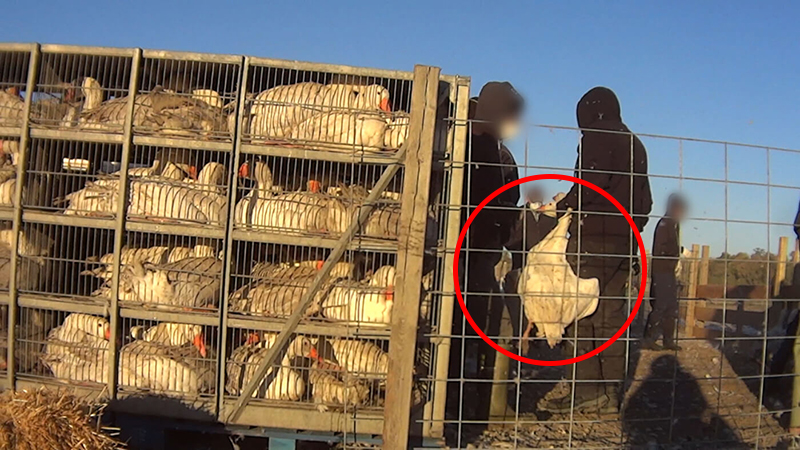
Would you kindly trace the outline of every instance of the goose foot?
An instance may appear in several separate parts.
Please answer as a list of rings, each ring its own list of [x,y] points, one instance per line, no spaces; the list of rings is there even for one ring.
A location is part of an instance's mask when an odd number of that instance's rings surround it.
[[[521,338],[520,347],[522,356],[526,356],[528,354],[529,346],[529,336],[532,330],[533,326],[533,322],[529,322],[528,325]]]

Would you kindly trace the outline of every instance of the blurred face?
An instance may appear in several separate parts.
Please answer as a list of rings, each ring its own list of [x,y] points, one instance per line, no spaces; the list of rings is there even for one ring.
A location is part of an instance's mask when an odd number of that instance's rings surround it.
[[[687,212],[685,207],[683,206],[678,206],[674,209],[673,214],[673,218],[678,221],[682,221],[685,217]]]
[[[543,196],[542,192],[538,189],[532,189],[527,192],[526,196],[526,200],[530,203],[542,203],[543,201]]]
[[[521,117],[517,116],[514,116],[500,122],[499,127],[500,140],[508,140],[512,139],[518,135],[522,127]]]

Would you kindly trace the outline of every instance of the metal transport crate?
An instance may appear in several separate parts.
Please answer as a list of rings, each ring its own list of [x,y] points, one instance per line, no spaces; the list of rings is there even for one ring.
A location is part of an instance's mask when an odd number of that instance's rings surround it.
[[[8,286],[0,291],[6,355],[5,386],[19,388],[53,384],[107,400],[120,411],[243,425],[339,434],[345,440],[364,435],[409,437],[410,411],[429,410],[433,397],[416,367],[423,363],[415,350],[419,326],[430,328],[427,295],[444,224],[435,204],[450,201],[445,181],[456,143],[452,114],[464,112],[468,78],[441,75],[437,68],[423,66],[404,72],[227,55],[54,45],[0,44],[0,96],[0,148],[9,186],[0,183],[0,244],[6,245]]]

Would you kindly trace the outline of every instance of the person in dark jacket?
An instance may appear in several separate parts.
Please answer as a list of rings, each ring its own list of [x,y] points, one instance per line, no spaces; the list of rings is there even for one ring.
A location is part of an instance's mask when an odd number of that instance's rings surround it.
[[[628,298],[627,289],[637,249],[631,228],[625,218],[612,203],[594,190],[575,184],[556,206],[557,211],[562,214],[569,208],[575,211],[571,224],[566,258],[580,278],[598,278],[600,286],[600,300],[595,313],[569,328],[573,336],[577,333],[577,355],[584,354],[600,346],[622,327],[628,315]],[[647,222],[652,205],[651,193],[647,173],[647,156],[645,147],[622,121],[619,101],[613,91],[604,87],[595,87],[585,94],[577,104],[577,122],[582,131],[582,138],[578,149],[575,176],[590,182],[608,192],[632,215],[637,228],[641,232]],[[619,406],[619,396],[625,375],[625,343],[617,341],[596,356],[577,363],[574,409],[584,412],[617,411]],[[571,395],[549,401],[543,408],[553,412],[569,412],[572,406]]]
[[[483,87],[477,99],[471,99],[469,107],[470,130],[464,175],[462,227],[467,218],[484,199],[505,184],[518,178],[516,164],[511,153],[503,144],[503,140],[511,138],[521,119],[525,102],[509,82],[490,82]],[[477,214],[468,231],[460,257],[460,271],[465,300],[469,313],[478,326],[489,335],[498,334],[500,319],[489,321],[489,306],[494,295],[502,313],[502,298],[498,296],[500,289],[494,269],[502,257],[503,245],[509,236],[518,210],[519,188],[515,186],[494,199]],[[471,326],[465,325],[463,315],[456,311],[453,323],[453,335],[461,335],[463,329],[470,338],[462,341],[453,339],[451,347],[450,377],[491,378],[494,350],[478,338]],[[451,384],[450,388],[473,392],[467,396],[477,401],[477,406],[468,408],[475,417],[487,418],[488,408],[483,408],[490,384],[486,383],[474,383],[461,387]],[[462,362],[462,353],[466,356]]]
[[[651,302],[652,310],[648,317],[642,348],[658,351],[666,349],[676,351],[681,349],[676,343],[675,331],[678,309],[678,287],[676,270],[681,251],[680,238],[680,223],[684,218],[687,208],[685,201],[678,194],[672,194],[668,200],[666,215],[658,222],[654,236],[652,251],[651,280]],[[656,343],[659,335],[663,335],[663,347]]]
[[[462,203],[467,209],[462,218],[463,222],[485,198],[508,182],[518,179],[517,169],[512,155],[501,142],[505,139],[512,137],[511,132],[520,120],[524,104],[523,99],[508,82],[490,82],[484,86],[473,109],[474,113],[469,143],[468,164],[465,171],[465,184]],[[519,187],[514,187],[491,201],[476,217],[470,226],[464,248],[468,251],[461,257],[466,258],[466,287],[470,314],[479,326],[486,327],[489,296],[499,290],[493,269],[502,257],[503,245],[510,235],[516,216],[514,209],[519,199]]]
[[[800,206],[798,206],[798,211],[795,218],[794,225],[794,229],[797,239],[800,240]]]
[[[543,194],[539,186],[533,186],[526,194],[526,203],[511,231],[511,236],[504,246],[511,252],[512,262],[511,269],[506,275],[503,289],[505,297],[505,304],[508,309],[513,328],[514,336],[520,336],[521,325],[527,323],[521,307],[521,300],[517,293],[517,286],[521,270],[525,264],[528,252],[546,236],[557,224],[557,219],[543,214],[537,210],[543,205]]]

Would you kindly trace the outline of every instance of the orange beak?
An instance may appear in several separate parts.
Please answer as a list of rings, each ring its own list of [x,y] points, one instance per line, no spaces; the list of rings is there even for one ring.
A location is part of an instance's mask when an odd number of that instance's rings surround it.
[[[387,301],[393,301],[393,296],[394,292],[393,291],[393,287],[390,286],[388,290],[386,291],[385,292],[385,297]]]
[[[307,184],[308,186],[309,191],[313,193],[320,193],[321,191],[321,183],[315,180],[309,180]]]
[[[386,112],[391,112],[391,107],[389,98],[383,98],[381,101],[379,106],[381,110],[385,111]]]
[[[197,168],[194,166],[190,166],[189,169],[189,175],[191,179],[196,180],[198,175],[197,172]]]
[[[16,96],[20,96],[20,93],[21,91],[19,87],[11,87],[7,89],[6,88],[6,92],[12,95]]]
[[[106,340],[110,340],[111,334],[110,328],[108,327],[107,326],[104,330],[104,336]]]
[[[324,261],[320,261],[322,260],[318,261],[317,260],[316,268],[317,270],[321,270],[324,265]]]
[[[238,172],[238,176],[241,178],[248,178],[250,173],[249,167],[249,163],[245,161],[240,167]]]
[[[198,349],[200,354],[203,358],[207,356],[207,350],[205,346],[203,333],[196,335],[193,341],[193,345]]]
[[[321,362],[324,362],[323,358],[320,356],[316,348],[312,347],[310,351],[308,356],[312,359],[317,360]]]
[[[249,333],[246,340],[246,344],[251,345],[256,343],[260,341],[260,336],[256,333]]]

